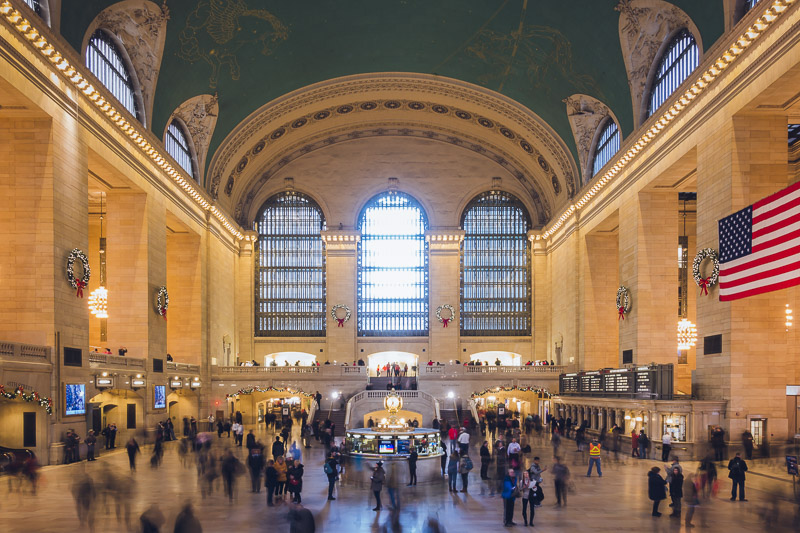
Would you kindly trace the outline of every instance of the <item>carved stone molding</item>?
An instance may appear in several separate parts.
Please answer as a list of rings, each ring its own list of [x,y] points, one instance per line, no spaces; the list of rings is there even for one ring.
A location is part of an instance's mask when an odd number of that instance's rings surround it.
[[[84,37],[82,50],[85,58],[85,51],[91,36],[98,28],[107,31],[118,39],[123,45],[138,80],[140,95],[144,108],[145,126],[150,128],[155,90],[163,54],[166,35],[166,24],[169,17],[169,11],[165,3],[160,7],[153,2],[145,0],[124,0],[105,9],[92,21]]]
[[[655,68],[658,56],[666,42],[679,30],[685,28],[692,33],[697,43],[701,56],[703,48],[700,32],[687,14],[673,4],[660,0],[620,0],[615,10],[620,12],[619,25],[620,43],[630,86],[635,127],[637,127],[644,121],[646,112],[645,93],[650,78]]]
[[[575,94],[563,100],[566,105],[566,110],[577,148],[583,181],[584,184],[591,178],[592,166],[592,157],[599,127],[604,123],[609,116],[619,125],[607,106],[593,97],[583,94]]]
[[[198,174],[197,178],[198,182],[202,183],[202,178],[209,146],[216,124],[219,112],[218,99],[217,95],[202,94],[194,97],[184,102],[171,115],[178,118],[184,123],[193,143],[197,159]],[[172,121],[171,117],[166,126]]]
[[[384,73],[352,76],[324,82],[293,92],[261,108],[231,132],[213,156],[210,167],[210,193],[217,198],[221,184],[233,194],[236,179],[259,153],[285,135],[302,136],[324,121],[326,126],[340,120],[352,123],[354,115],[366,121],[385,120],[391,115],[394,123],[413,113],[421,116],[412,119],[417,122],[424,117],[433,122],[453,121],[455,132],[468,127],[485,135],[490,133],[502,136],[502,141],[513,146],[531,162],[524,166],[553,169],[545,179],[554,198],[561,190],[561,183],[565,183],[568,196],[575,195],[577,167],[565,144],[551,128],[537,116],[516,102],[491,91],[463,82],[428,75]],[[391,95],[403,95],[403,99],[394,99]]]

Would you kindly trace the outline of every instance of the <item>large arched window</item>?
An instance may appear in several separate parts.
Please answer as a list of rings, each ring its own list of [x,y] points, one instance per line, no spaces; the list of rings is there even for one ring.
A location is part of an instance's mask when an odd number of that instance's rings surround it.
[[[358,334],[364,336],[423,336],[428,334],[428,266],[425,232],[427,228],[427,218],[421,205],[406,193],[391,191],[376,196],[369,201],[360,214],[358,225],[361,234],[358,261]]]
[[[609,118],[604,125],[597,142],[594,152],[592,171],[592,176],[595,176],[608,162],[619,149],[620,145],[620,133],[617,125],[613,119]]]
[[[461,334],[467,336],[519,336],[531,334],[530,292],[531,280],[527,232],[530,228],[530,219],[522,202],[508,192],[490,191],[477,196],[467,206],[462,216],[462,226],[465,232],[463,246],[461,272]]]
[[[192,151],[189,143],[188,136],[182,123],[174,118],[170,123],[167,129],[164,140],[167,152],[171,155],[180,166],[196,180],[197,178],[193,163]]]
[[[97,78],[130,113],[142,121],[139,108],[135,94],[133,78],[116,44],[103,30],[98,29],[93,34],[89,41],[86,51],[86,65]]]
[[[651,116],[672,94],[699,64],[699,50],[693,35],[686,28],[674,36],[660,60],[651,88],[647,116]]]
[[[259,233],[256,264],[255,331],[257,336],[324,336],[326,321],[325,281],[325,259],[321,232],[325,227],[325,221],[321,210],[315,202],[303,194],[291,191],[272,196],[263,206],[256,220],[256,228]]]

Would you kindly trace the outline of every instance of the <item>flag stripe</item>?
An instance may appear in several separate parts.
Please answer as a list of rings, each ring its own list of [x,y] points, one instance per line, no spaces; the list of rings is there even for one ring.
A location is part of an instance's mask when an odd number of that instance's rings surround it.
[[[792,241],[800,236],[800,227],[799,227],[790,233],[780,235],[765,242],[761,242],[757,244],[753,243],[752,250],[753,253],[776,247],[777,245]]]
[[[777,205],[772,209],[767,205],[754,210],[753,228],[754,232],[769,224],[773,221],[783,219],[786,215],[787,211],[792,211],[795,207],[800,206],[800,190],[796,194],[797,198],[785,204]]]
[[[744,258],[726,263],[720,264],[720,276],[727,276],[732,275],[760,266],[792,256],[798,252],[796,247],[800,247],[800,239],[797,239],[794,243],[787,248],[775,253],[770,254],[771,249],[758,254],[752,254]],[[745,259],[755,257],[757,258],[745,262]]]
[[[720,301],[732,301],[756,295],[779,290],[795,286],[800,284],[800,270],[792,274],[788,274],[781,279],[772,284],[766,285],[758,283],[753,287],[749,287],[745,289],[741,288],[735,291],[723,293],[720,289]]]
[[[720,288],[731,288],[780,275],[789,272],[800,270],[800,254],[794,254],[794,255],[779,262],[775,263],[769,263],[769,268],[761,269],[756,269],[742,273],[740,276],[726,276],[726,281],[720,283]]]
[[[769,208],[771,209],[776,208],[788,202],[789,202],[800,194],[800,181],[763,199],[756,202],[753,206],[754,210],[759,210],[774,202],[776,204]]]
[[[778,217],[774,217],[764,222],[769,222],[769,225],[763,224],[758,230],[753,224],[753,232],[752,236],[754,241],[775,231],[779,230],[784,227],[790,225],[800,222],[800,207],[787,211]]]

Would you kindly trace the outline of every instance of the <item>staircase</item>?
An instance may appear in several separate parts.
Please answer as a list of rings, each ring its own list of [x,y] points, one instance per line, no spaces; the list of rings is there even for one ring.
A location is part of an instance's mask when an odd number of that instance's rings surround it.
[[[346,410],[344,409],[330,411],[330,421],[335,424],[335,438],[341,438],[344,436],[345,428],[345,422]],[[319,409],[315,414],[315,420],[319,421],[320,429],[324,428],[325,420],[329,418],[329,411],[326,409]]]
[[[449,423],[451,427],[459,427],[461,421],[463,421],[462,413],[455,410],[450,410],[440,409],[441,419],[440,424],[444,424],[445,421]]]

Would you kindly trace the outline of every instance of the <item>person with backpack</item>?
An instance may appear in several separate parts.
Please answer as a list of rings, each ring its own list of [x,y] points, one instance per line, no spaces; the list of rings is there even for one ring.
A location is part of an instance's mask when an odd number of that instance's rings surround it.
[[[416,470],[417,466],[418,454],[416,447],[412,447],[411,451],[408,458],[409,474],[409,482],[407,486],[416,485],[417,483],[417,475]]]
[[[331,454],[326,461],[323,467],[324,473],[326,474],[328,481],[328,500],[331,501],[336,500],[333,496],[333,492],[337,478],[338,480],[338,462],[333,454]]]
[[[468,487],[468,483],[469,473],[474,467],[473,463],[470,457],[466,455],[462,455],[460,460],[458,470],[461,475],[462,484],[462,488],[461,492],[466,494]]]
[[[737,485],[738,486],[739,498],[740,501],[747,501],[745,498],[745,473],[748,469],[746,462],[741,457],[741,453],[737,452],[734,458],[730,460],[728,465],[729,477],[732,481],[731,502],[736,500]]]

